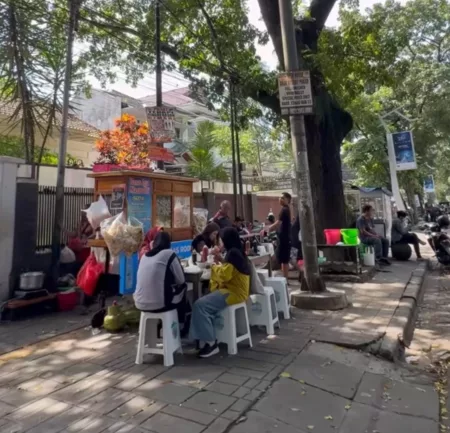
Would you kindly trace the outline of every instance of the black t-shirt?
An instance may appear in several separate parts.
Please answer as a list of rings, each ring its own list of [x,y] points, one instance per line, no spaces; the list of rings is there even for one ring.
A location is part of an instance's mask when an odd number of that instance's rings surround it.
[[[282,242],[289,242],[290,240],[291,226],[291,215],[289,206],[283,206],[279,214],[278,219],[278,220],[282,222],[277,232],[278,237],[281,243]]]

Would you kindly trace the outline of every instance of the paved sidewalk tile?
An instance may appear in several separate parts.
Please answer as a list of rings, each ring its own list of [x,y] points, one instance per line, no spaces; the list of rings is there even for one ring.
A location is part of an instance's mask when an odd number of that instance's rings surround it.
[[[369,373],[365,373],[362,381],[358,389],[355,399],[358,402],[372,405],[380,409],[385,409],[392,412],[428,418],[437,421],[439,418],[439,405],[438,396],[433,386],[425,385],[417,386],[412,384],[391,380],[385,376]]]
[[[212,415],[185,407],[178,405],[168,405],[162,409],[162,412],[171,415],[181,418],[185,419],[205,425],[209,425],[214,421],[216,417]]]
[[[232,405],[236,402],[236,398],[216,393],[209,391],[204,391],[198,393],[185,402],[182,406],[189,408],[208,413],[213,415],[218,416],[226,410]]]
[[[179,418],[163,413],[159,413],[154,416],[145,422],[142,426],[144,428],[152,431],[156,433],[172,433],[176,432],[185,433],[199,433],[204,430],[205,426],[185,419]]]
[[[231,374],[227,372],[227,373],[222,374],[217,380],[221,382],[228,383],[234,385],[241,386],[248,381],[249,377],[238,375]]]
[[[365,371],[344,365],[331,359],[321,357],[302,352],[286,370],[294,379],[304,381],[305,383],[316,387],[342,396],[346,398],[353,398],[363,375]]]
[[[197,388],[203,388],[215,380],[227,370],[225,368],[212,365],[205,365],[198,361],[198,364],[190,365],[175,366],[158,376],[158,380],[166,381],[170,380],[179,384]]]
[[[181,385],[157,379],[154,379],[145,383],[134,390],[134,394],[139,394],[151,399],[171,404],[180,404],[199,391],[195,388]]]
[[[232,427],[230,431],[232,433],[304,433],[316,430],[300,430],[277,419],[274,419],[266,416],[261,413],[254,411],[250,411],[246,416],[246,420]]]
[[[238,385],[233,385],[217,381],[213,381],[215,382],[210,383],[205,389],[209,391],[217,392],[218,393],[227,395],[231,395],[238,389]]]

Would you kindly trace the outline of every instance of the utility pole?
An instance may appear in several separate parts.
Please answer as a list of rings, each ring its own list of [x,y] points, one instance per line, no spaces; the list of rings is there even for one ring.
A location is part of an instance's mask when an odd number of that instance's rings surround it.
[[[244,195],[243,191],[242,170],[240,154],[239,129],[238,120],[238,116],[237,101],[236,94],[234,94],[234,118],[235,116],[234,122],[235,136],[236,136],[235,140],[236,148],[236,164],[238,177],[240,199],[239,200],[239,209],[238,213],[240,217],[245,219],[244,210]]]
[[[230,126],[231,134],[232,156],[232,171],[233,193],[233,197],[235,213],[235,218],[238,214],[237,186],[236,153],[235,132],[235,116],[234,93],[234,85],[231,79],[229,83],[230,105]]]
[[[308,290],[311,292],[322,292],[326,290],[323,281],[321,277],[318,263],[317,244],[313,210],[306,137],[304,118],[302,114],[289,114],[290,127],[295,168],[298,199],[298,209],[300,218],[302,239],[302,247],[304,259],[304,275]],[[299,70],[300,66],[297,51],[291,0],[278,0],[279,4],[280,21],[282,36],[285,72],[290,72]]]
[[[68,126],[69,104],[71,85],[74,34],[77,26],[78,15],[82,0],[68,0],[69,16],[69,21],[67,31],[67,45],[66,62],[62,111],[62,119],[59,146],[56,191],[54,224],[52,238],[52,273],[53,281],[55,285],[59,276],[59,270],[61,243],[61,235],[63,228],[64,204],[64,193],[65,173],[68,133]]]
[[[156,65],[155,69],[156,83],[156,107],[162,107],[162,71],[161,48],[161,27],[160,4],[160,0],[155,0],[155,45]],[[164,161],[157,161],[157,168],[164,171]],[[163,147],[164,145],[160,145]]]

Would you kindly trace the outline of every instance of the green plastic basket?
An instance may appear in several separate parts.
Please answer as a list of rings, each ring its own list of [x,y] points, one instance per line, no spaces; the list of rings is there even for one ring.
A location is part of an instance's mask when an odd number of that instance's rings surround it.
[[[344,244],[349,245],[358,245],[359,243],[359,233],[358,229],[341,229],[341,232]]]

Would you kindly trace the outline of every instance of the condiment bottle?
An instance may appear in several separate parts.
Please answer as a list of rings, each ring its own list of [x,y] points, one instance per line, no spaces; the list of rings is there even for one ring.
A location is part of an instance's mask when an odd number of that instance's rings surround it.
[[[209,254],[209,250],[207,246],[205,245],[202,250],[202,253],[201,262],[207,262],[208,254]]]

